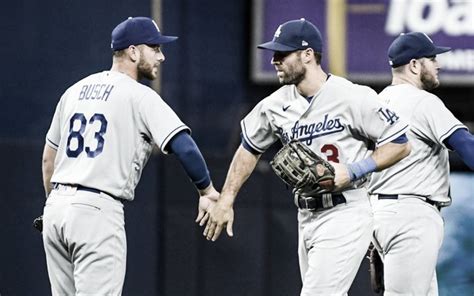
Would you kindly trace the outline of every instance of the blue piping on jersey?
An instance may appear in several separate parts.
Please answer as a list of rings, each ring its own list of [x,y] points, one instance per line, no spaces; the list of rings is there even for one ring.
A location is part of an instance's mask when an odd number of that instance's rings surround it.
[[[246,141],[249,146],[253,149],[259,152],[260,154],[264,152],[266,150],[258,148],[255,144],[252,143],[252,142],[246,134],[246,128],[245,123],[246,122],[242,121],[242,126],[243,128],[242,133],[245,138]]]
[[[467,128],[463,125],[461,124],[456,124],[447,131],[447,132],[440,136],[440,141],[443,142],[447,139],[444,138],[450,137],[457,129],[465,129]]]
[[[55,147],[53,148],[57,148],[56,149],[60,146],[58,145],[53,142],[48,138],[46,138],[47,141]]]
[[[244,149],[245,149],[254,155],[259,155],[262,154],[258,151],[252,148],[247,142],[242,134],[241,135],[241,143]]]
[[[161,150],[165,153],[169,153],[168,152],[166,149],[168,145],[168,141],[169,141],[182,130],[185,130],[189,133],[191,132],[190,129],[190,128],[183,124],[183,125],[180,126],[176,128],[171,132],[168,135],[163,141],[161,146]],[[184,126],[184,129],[183,128]]]

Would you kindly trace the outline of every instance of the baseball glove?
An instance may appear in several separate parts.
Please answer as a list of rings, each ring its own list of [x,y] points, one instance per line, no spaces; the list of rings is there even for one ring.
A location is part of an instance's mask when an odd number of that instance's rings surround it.
[[[383,268],[384,268],[382,260],[375,246],[371,243],[368,250],[367,255],[368,260],[369,258],[369,268],[370,280],[372,288],[375,293],[384,293],[384,277]]]
[[[275,173],[287,184],[303,192],[312,192],[323,189],[330,191],[334,186],[335,171],[332,165],[324,159],[319,156],[302,143],[297,141],[292,141],[287,144],[277,152],[270,164]]]
[[[39,231],[42,232],[43,228],[43,216],[38,216],[40,217],[35,218],[33,222],[33,227]]]

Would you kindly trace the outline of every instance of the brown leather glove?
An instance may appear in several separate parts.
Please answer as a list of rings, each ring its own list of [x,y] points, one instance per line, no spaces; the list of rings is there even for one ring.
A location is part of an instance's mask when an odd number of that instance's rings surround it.
[[[332,165],[301,142],[293,141],[285,145],[274,157],[270,164],[275,173],[288,185],[303,192],[308,192],[317,190],[321,188],[332,188],[334,185],[335,172]]]

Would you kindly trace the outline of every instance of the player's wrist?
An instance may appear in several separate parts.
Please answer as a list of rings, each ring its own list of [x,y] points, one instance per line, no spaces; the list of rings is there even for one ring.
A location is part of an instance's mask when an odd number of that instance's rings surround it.
[[[202,188],[197,188],[198,191],[200,195],[201,196],[210,194],[211,192],[215,190],[213,186],[212,181],[206,186],[208,187]]]
[[[222,191],[220,196],[219,198],[219,202],[223,205],[228,207],[232,207],[234,203],[236,195],[226,192]]]
[[[347,168],[349,176],[351,182],[358,180],[366,176],[366,175],[375,171],[377,167],[375,160],[371,157],[369,155],[369,157],[360,161],[352,163],[347,165]]]

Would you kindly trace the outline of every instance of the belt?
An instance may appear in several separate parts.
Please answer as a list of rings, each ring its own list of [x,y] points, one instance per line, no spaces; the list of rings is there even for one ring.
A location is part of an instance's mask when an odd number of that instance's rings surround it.
[[[58,189],[60,185],[64,186],[68,186],[77,188],[77,191],[85,191],[92,192],[97,194],[101,194],[102,193],[109,196],[118,201],[122,202],[122,199],[117,198],[114,196],[103,191],[93,188],[80,185],[75,185],[58,183],[54,183],[53,185],[53,189]]]
[[[399,199],[399,195],[395,194],[378,194],[378,199],[381,200],[385,200],[390,199],[395,200]],[[412,197],[422,200],[431,205],[439,207],[437,206],[439,206],[438,202],[433,201],[426,197],[420,196],[415,196],[415,195]]]
[[[345,197],[342,194],[324,193],[319,195],[303,197],[304,196],[299,195],[296,197],[297,203],[298,208],[302,209],[306,209],[312,211],[317,211],[331,208],[339,204],[346,203]]]

